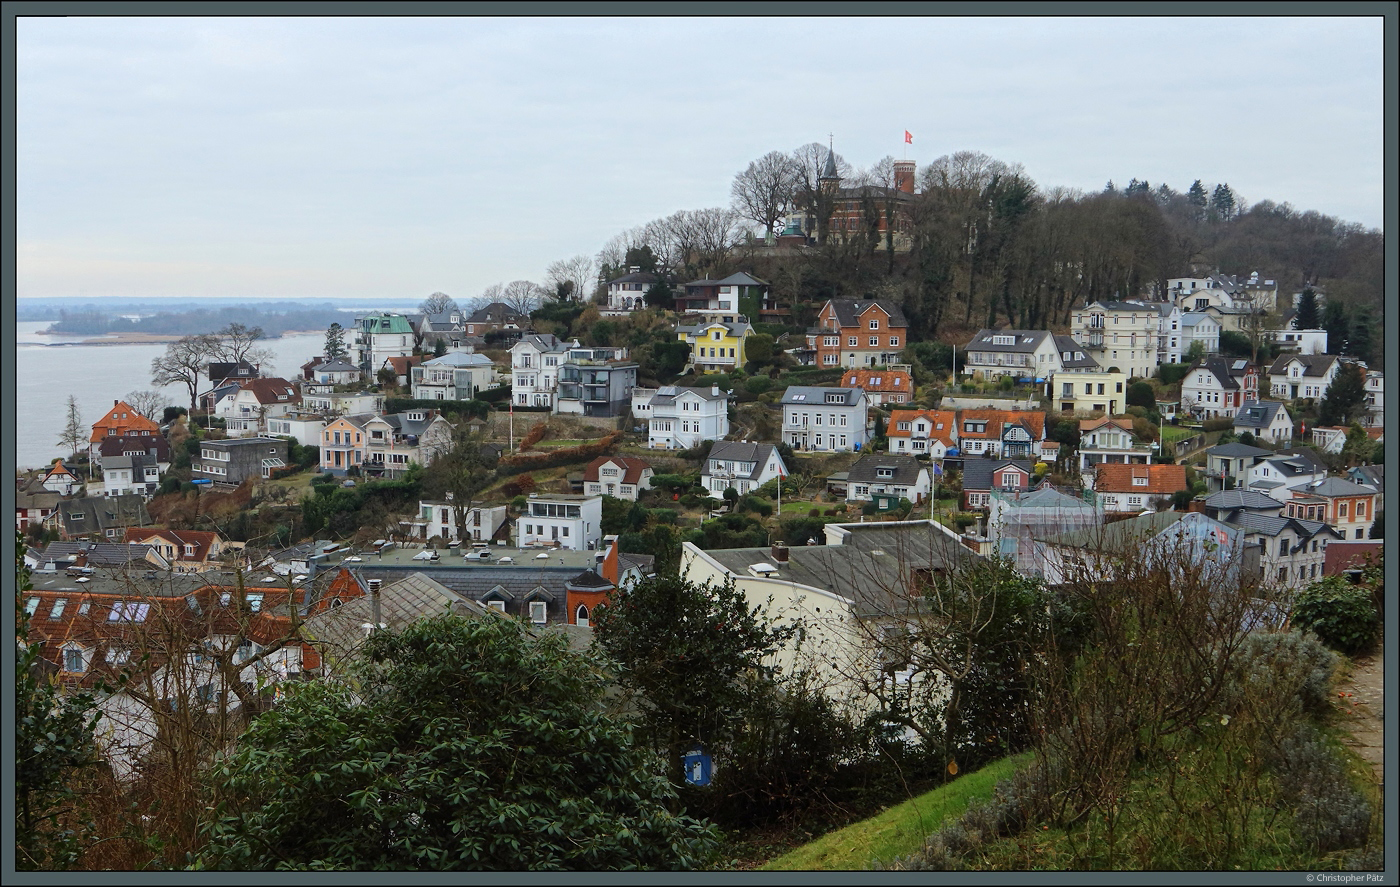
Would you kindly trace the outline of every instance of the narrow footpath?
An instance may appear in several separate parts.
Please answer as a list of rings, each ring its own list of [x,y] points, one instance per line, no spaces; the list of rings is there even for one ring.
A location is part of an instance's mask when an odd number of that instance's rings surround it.
[[[1370,764],[1375,774],[1375,782],[1384,798],[1384,664],[1383,659],[1384,637],[1374,652],[1354,659],[1349,673],[1338,686],[1338,693],[1345,694],[1335,699],[1349,737],[1345,742]]]

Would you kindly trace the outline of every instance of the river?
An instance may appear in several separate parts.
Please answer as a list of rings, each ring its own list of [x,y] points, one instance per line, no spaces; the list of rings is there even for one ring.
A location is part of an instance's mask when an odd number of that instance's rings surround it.
[[[16,464],[21,468],[43,467],[59,456],[68,456],[58,442],[66,421],[68,395],[75,396],[84,425],[89,427],[110,409],[114,401],[133,391],[151,390],[151,362],[166,351],[166,344],[79,344],[89,338],[39,335],[51,322],[21,322],[15,324],[17,345],[15,383]],[[265,373],[293,379],[303,364],[323,351],[324,334],[319,332],[259,341],[276,355],[270,367],[264,366]],[[157,389],[168,396],[171,405],[189,406],[189,392],[182,384]],[[208,379],[202,381],[200,392],[208,391]]]

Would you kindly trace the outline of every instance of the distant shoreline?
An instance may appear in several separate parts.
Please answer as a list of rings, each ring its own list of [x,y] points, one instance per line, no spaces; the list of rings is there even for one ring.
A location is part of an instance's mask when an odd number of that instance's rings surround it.
[[[46,343],[46,347],[55,347],[85,345],[123,345],[146,344],[163,344],[185,338],[181,335],[134,332],[119,332],[75,341],[65,342]],[[284,338],[290,336],[322,334],[324,330],[312,330],[302,331],[286,330],[279,335],[268,339]],[[35,331],[35,335],[71,335],[64,333],[51,333],[47,330]]]

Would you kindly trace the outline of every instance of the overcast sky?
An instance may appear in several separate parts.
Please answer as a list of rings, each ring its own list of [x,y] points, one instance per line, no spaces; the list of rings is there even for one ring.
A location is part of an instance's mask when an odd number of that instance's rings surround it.
[[[907,155],[922,164],[966,148],[1022,165],[1037,184],[1094,190],[1135,177],[1184,191],[1193,181],[1226,182],[1248,203],[1268,199],[1379,228],[1383,209],[1383,43],[1381,18],[616,19],[52,18],[18,21],[18,296],[421,297],[438,290],[468,300],[496,281],[542,278],[549,261],[597,251],[613,234],[678,210],[727,205],[732,177],[758,156],[834,136],[836,150],[857,167],[904,152],[904,130],[915,135]]]

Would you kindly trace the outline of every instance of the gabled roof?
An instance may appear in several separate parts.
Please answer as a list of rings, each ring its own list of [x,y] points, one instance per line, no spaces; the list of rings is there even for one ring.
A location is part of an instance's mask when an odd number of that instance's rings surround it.
[[[336,358],[336,359],[318,364],[314,369],[315,372],[333,373],[360,372],[360,367],[350,363],[343,358]]]
[[[1173,464],[1161,464],[1145,465],[1102,463],[1096,466],[1094,485],[1095,492],[1161,494],[1173,494],[1181,490],[1189,489],[1186,479],[1185,466]],[[1146,486],[1134,484],[1134,480],[1146,478]]]
[[[767,287],[769,284],[741,271],[730,275],[718,281],[719,285],[750,286]]]
[[[1274,537],[1290,529],[1301,538],[1306,540],[1320,534],[1329,534],[1338,539],[1345,538],[1342,534],[1329,526],[1324,522],[1245,511],[1235,511],[1225,518],[1225,523],[1242,528],[1249,532]]]
[[[101,457],[121,455],[129,451],[139,451],[148,455],[154,450],[157,461],[169,462],[171,457],[169,441],[162,435],[121,435],[104,438],[99,445],[99,453]]]
[[[528,324],[529,319],[528,315],[519,313],[502,302],[493,302],[479,309],[466,318],[465,322],[474,324],[481,323],[500,323],[513,322],[518,324],[523,321]]]
[[[940,441],[947,447],[954,447],[954,433],[956,429],[957,413],[952,410],[913,410],[893,409],[887,427],[887,435],[893,437],[911,437],[914,432],[914,423],[922,418],[929,423],[928,436],[931,440],[935,439]],[[902,422],[910,422],[910,430],[900,430],[898,426]]]
[[[675,331],[689,335],[696,335],[717,327],[724,327],[729,335],[736,338],[742,338],[752,330],[751,324],[744,322],[708,321],[710,322],[700,322],[693,325],[678,325]]]
[[[775,445],[766,443],[735,441],[716,441],[713,446],[705,462],[701,475],[709,475],[711,460],[740,463],[751,463],[755,466],[747,477],[751,480],[755,480],[762,475],[769,461],[777,455]]]
[[[146,508],[144,496],[137,494],[122,494],[117,496],[103,497],[90,497],[60,501],[57,506],[58,513],[62,516],[66,529],[71,533],[85,534],[134,525],[150,524],[151,520]]]
[[[1315,355],[1285,354],[1277,357],[1267,370],[1268,375],[1282,375],[1286,374],[1291,363],[1296,362],[1301,364],[1303,377],[1309,377],[1318,378],[1326,376],[1338,359],[1335,355]]]
[[[1282,509],[1283,504],[1273,497],[1250,490],[1235,489],[1216,493],[1203,500],[1205,507],[1224,511],[1229,510],[1270,511],[1276,514]]]
[[[1155,307],[1139,301],[1115,300],[1097,300],[1085,306],[1086,310],[1098,306],[1109,312],[1121,313],[1126,312],[1146,312],[1159,313]]]
[[[584,472],[584,478],[586,482],[596,482],[600,480],[599,470],[603,465],[611,463],[623,469],[623,474],[620,482],[626,484],[639,484],[644,472],[653,467],[645,460],[634,457],[614,456],[600,456],[587,465]]]
[[[1302,494],[1332,498],[1348,496],[1359,496],[1374,495],[1377,490],[1335,477],[1328,477],[1294,490],[1295,495]]]
[[[861,318],[873,307],[877,307],[888,316],[888,327],[907,327],[908,323],[901,307],[889,300],[875,299],[831,299],[826,303],[832,308],[840,327],[846,328],[860,325]]]
[[[301,397],[294,386],[289,381],[279,378],[258,378],[248,380],[241,385],[239,390],[250,392],[260,404],[293,403],[301,403]]]
[[[1273,451],[1236,442],[1214,446],[1204,451],[1207,456],[1216,456],[1224,458],[1251,458],[1257,456],[1270,456],[1274,455]]]
[[[421,364],[423,361],[423,357],[419,355],[414,355],[410,356],[394,356],[386,358],[385,362],[397,375],[404,376],[408,375],[411,367]]]
[[[1108,552],[1124,552],[1138,547],[1143,543],[1157,536],[1188,517],[1188,513],[1169,511],[1143,513],[1131,519],[1073,531],[1036,537],[1049,544],[1071,548],[1092,549]],[[1218,526],[1222,525],[1204,515],[1195,516]]]
[[[885,482],[901,485],[912,485],[918,483],[920,474],[928,471],[927,467],[911,455],[893,454],[871,454],[864,455],[851,466],[847,473],[848,482],[867,483]],[[893,472],[886,477],[879,474],[882,469]]]
[[[1105,416],[1095,419],[1085,419],[1080,421],[1080,431],[1081,435],[1093,432],[1109,426],[1132,435],[1133,430],[1131,417],[1125,418],[1114,418]]]
[[[832,388],[809,386],[788,386],[780,402],[784,405],[809,406],[853,406],[859,404],[864,399],[864,392],[858,388]],[[827,395],[840,395],[841,401],[829,401]]]
[[[1264,429],[1272,425],[1280,412],[1288,420],[1288,424],[1292,426],[1292,420],[1284,409],[1282,402],[1272,401],[1246,401],[1238,411],[1234,420],[1234,427],[1248,427]]]
[[[1183,385],[1188,384],[1186,380],[1190,378],[1192,373],[1197,370],[1204,370],[1213,374],[1222,389],[1232,391],[1241,387],[1235,375],[1244,376],[1243,371],[1236,373],[1231,372],[1235,369],[1230,360],[1220,355],[1213,355],[1196,360],[1187,370],[1186,375],[1183,380]]]
[[[149,434],[159,434],[159,427],[157,423],[135,411],[131,406],[122,401],[117,401],[107,413],[93,424],[89,442],[94,443],[99,442],[104,437],[109,436],[108,432],[114,428],[118,434],[126,434],[130,432],[145,432]]]
[[[178,561],[191,561],[200,562],[208,560],[211,549],[219,539],[218,534],[208,531],[178,530],[156,527],[143,528],[127,527],[125,539],[128,544],[147,543],[154,538],[163,538],[173,542],[175,548],[174,559]],[[184,545],[194,545],[194,553],[188,556],[184,554]]]
[[[413,330],[408,320],[405,316],[397,314],[385,314],[373,313],[357,319],[357,324],[362,331],[371,334],[412,334]]]
[[[512,351],[523,346],[527,346],[541,352],[549,353],[564,352],[575,346],[574,341],[562,342],[552,334],[546,334],[531,333],[522,336],[520,340],[512,347]]]
[[[977,439],[998,439],[1007,428],[1019,424],[1027,429],[1032,439],[1037,441],[1043,438],[1045,417],[1044,412],[1024,410],[977,409],[965,409],[957,411],[957,431],[959,438]],[[985,432],[966,432],[967,421],[986,422]]]
[[[1005,329],[1001,330],[981,329],[967,345],[965,350],[1007,353],[1028,353],[1036,351],[1052,334],[1044,330],[1023,330]],[[1014,341],[1010,344],[1000,344],[995,341],[995,337],[1012,337]],[[1081,351],[1082,346],[1078,346]]]
[[[1372,465],[1353,468],[1349,477],[1356,483],[1375,487],[1377,491],[1384,490],[1384,465]]]
[[[1007,466],[1013,466],[1019,469],[1029,477],[1033,472],[1033,464],[1030,460],[969,458],[964,460],[962,483],[964,491],[989,491],[992,487],[992,477],[998,471]]]
[[[1085,351],[1085,347],[1070,336],[1066,335],[1054,334],[1053,339],[1057,351],[1060,355],[1061,366],[1066,369],[1098,370],[1100,365],[1094,357]],[[1064,357],[1065,353],[1071,354],[1069,360]],[[1074,357],[1077,353],[1081,357]]]

